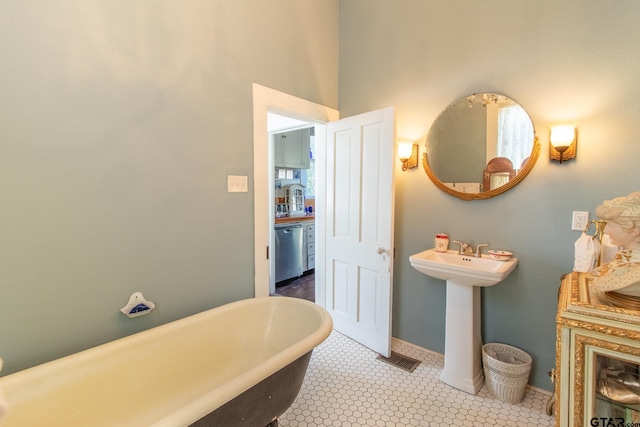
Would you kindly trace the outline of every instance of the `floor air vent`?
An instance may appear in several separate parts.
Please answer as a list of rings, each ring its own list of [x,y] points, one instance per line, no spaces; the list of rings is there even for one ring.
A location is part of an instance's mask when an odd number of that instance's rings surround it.
[[[387,358],[381,355],[378,355],[377,359],[389,364],[397,367],[409,372],[413,372],[420,363],[420,361],[400,354],[396,353],[392,351],[391,356]]]

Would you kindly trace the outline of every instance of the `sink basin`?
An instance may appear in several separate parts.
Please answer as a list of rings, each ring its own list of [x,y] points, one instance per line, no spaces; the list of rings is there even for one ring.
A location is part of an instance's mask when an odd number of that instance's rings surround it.
[[[495,260],[484,254],[481,258],[458,255],[457,251],[451,250],[442,253],[430,249],[409,257],[412,266],[419,271],[431,277],[443,280],[451,280],[462,285],[485,287],[495,285],[507,277],[517,264],[518,260],[514,258],[504,261]]]
[[[481,288],[495,285],[507,277],[519,262],[515,257],[505,261],[494,260],[487,255],[480,257],[459,255],[457,251],[450,250],[442,253],[429,249],[409,257],[411,265],[417,270],[429,276],[446,281],[445,358],[443,371],[440,377],[441,381],[466,392],[474,394],[481,390],[484,380],[481,359],[482,338],[481,333]]]

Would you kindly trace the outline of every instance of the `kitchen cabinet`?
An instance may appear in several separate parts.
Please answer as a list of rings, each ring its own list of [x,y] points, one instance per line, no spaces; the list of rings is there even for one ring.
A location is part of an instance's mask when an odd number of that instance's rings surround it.
[[[575,272],[564,276],[560,289],[557,317],[556,365],[554,375],[556,382],[556,425],[561,427],[639,425],[640,421],[640,310],[613,299],[614,295],[599,296],[592,293],[590,287],[593,275]]]
[[[304,246],[306,249],[306,261],[304,270],[307,271],[315,268],[315,223],[311,221],[306,221],[308,222],[303,222],[304,234]]]
[[[273,136],[274,146],[274,163],[277,168],[301,169],[305,170],[310,168],[310,144],[311,128],[297,130],[274,134]]]

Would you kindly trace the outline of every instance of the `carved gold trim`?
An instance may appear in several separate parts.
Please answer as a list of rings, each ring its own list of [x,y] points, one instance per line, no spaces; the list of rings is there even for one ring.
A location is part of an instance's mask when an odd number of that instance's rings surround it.
[[[555,409],[556,426],[561,426],[561,416],[567,408],[563,408],[563,403],[561,399],[563,387],[568,385],[562,383],[561,379],[563,374],[562,361],[562,341],[563,329],[562,314],[568,303],[568,294],[572,287],[572,281],[573,275],[568,274],[563,276],[558,292],[558,310],[556,318],[556,349],[555,372],[555,384],[554,391],[556,404]]]
[[[579,398],[575,399],[574,414],[574,420],[577,421],[576,425],[584,425],[584,415],[585,398],[584,394],[585,374],[587,367],[585,367],[586,350],[586,346],[590,346],[598,348],[593,352],[598,354],[597,349],[603,349],[615,352],[620,353],[619,359],[627,361],[631,363],[638,364],[638,362],[627,359],[625,356],[630,355],[640,358],[640,348],[587,336],[576,334],[574,342],[574,361],[575,395]],[[595,384],[595,365],[592,374],[592,384]],[[610,356],[603,354],[603,356],[610,357]]]
[[[456,191],[444,185],[432,170],[429,164],[427,153],[423,153],[423,157],[422,161],[424,170],[434,184],[443,191],[448,194],[463,200],[480,200],[492,198],[507,191],[522,181],[531,170],[535,164],[540,153],[540,146],[537,135],[534,140],[531,154],[525,166],[520,170],[516,176],[505,184],[492,190],[478,193],[465,193]]]
[[[569,290],[570,298],[561,306],[567,311],[585,315],[596,318],[606,319],[633,325],[640,325],[640,311],[618,307],[600,302],[591,298],[590,293],[590,284],[593,280],[594,276],[588,273],[581,273],[573,272],[570,276],[571,286]],[[584,310],[586,309],[592,310],[587,314]]]
[[[563,385],[561,380],[562,376],[561,350],[562,336],[562,327],[558,322],[556,329],[556,347],[555,370],[555,378],[552,378],[552,381],[555,381],[554,392],[556,405],[555,410],[555,414],[556,426],[560,426],[560,417],[561,413],[564,409],[561,404],[561,389]]]
[[[595,324],[586,323],[582,321],[570,320],[566,319],[562,322],[564,326],[574,329],[579,329],[621,338],[633,340],[640,340],[640,332],[630,331],[626,329],[610,326]]]
[[[574,272],[563,277],[558,295],[558,310],[556,318],[556,365],[555,369],[557,381],[555,386],[556,406],[556,425],[561,425],[562,417],[566,420],[565,412],[573,415],[574,425],[584,425],[585,410],[584,381],[589,368],[585,368],[586,346],[594,346],[596,353],[598,348],[620,353],[640,358],[640,311],[624,309],[597,303],[589,294],[589,282],[593,279],[592,275]],[[561,402],[562,390],[573,390],[573,394],[565,392],[565,399],[573,397],[574,402]],[[570,353],[564,355],[564,360],[569,360],[568,366],[563,366],[563,350]],[[628,340],[630,344],[617,343],[616,340]],[[562,383],[563,375],[565,381],[569,380],[572,384]],[[569,348],[562,348],[564,332],[564,343]],[[563,374],[563,368],[567,373]]]

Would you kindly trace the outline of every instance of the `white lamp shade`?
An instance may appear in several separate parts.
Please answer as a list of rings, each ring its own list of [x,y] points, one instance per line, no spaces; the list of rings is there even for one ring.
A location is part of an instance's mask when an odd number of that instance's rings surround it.
[[[555,147],[568,146],[573,142],[575,135],[575,125],[568,124],[564,125],[557,125],[551,128],[550,140],[551,144]]]
[[[404,160],[408,159],[411,157],[413,148],[413,142],[411,141],[400,141],[399,143],[398,141],[398,146],[397,151],[399,159]]]

